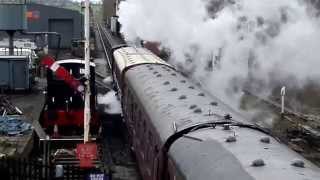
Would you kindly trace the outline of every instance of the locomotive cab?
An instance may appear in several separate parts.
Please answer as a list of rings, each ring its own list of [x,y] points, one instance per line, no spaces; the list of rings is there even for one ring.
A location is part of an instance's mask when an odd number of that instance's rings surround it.
[[[58,128],[59,134],[66,135],[77,135],[83,133],[84,117],[84,98],[83,94],[71,88],[65,81],[60,79],[56,76],[54,72],[48,69],[47,74],[47,83],[46,104],[43,111],[42,125],[46,130],[48,134],[53,134]],[[67,60],[61,60],[56,62],[64,68],[76,79],[83,83],[84,79],[84,69],[85,65],[84,61],[76,59],[71,59]],[[98,129],[99,124],[96,117],[96,99],[95,76],[95,64],[91,62],[90,64],[91,72],[90,78],[91,96],[91,114],[92,112],[91,126],[93,130]]]

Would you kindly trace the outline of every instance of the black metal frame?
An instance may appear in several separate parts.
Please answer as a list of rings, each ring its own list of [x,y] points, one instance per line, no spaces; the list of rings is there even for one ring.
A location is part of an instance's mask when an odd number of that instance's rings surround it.
[[[1,179],[14,180],[18,180],[22,179],[27,180],[46,180],[57,179],[55,176],[55,166],[50,165],[46,165],[41,161],[33,159],[26,159],[6,158],[0,158],[0,175]],[[64,165],[63,173],[63,177],[59,179],[76,180],[80,180],[84,179],[88,170],[82,169],[78,166],[68,165]]]

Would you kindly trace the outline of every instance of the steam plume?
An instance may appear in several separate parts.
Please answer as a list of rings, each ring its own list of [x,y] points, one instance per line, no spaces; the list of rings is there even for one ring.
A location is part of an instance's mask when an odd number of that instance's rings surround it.
[[[318,17],[318,11],[307,0],[174,0],[127,0],[120,3],[119,20],[122,25],[122,32],[128,41],[134,41],[138,38],[150,41],[160,42],[162,46],[170,49],[171,55],[170,61],[185,71],[191,72],[194,77],[202,82],[213,92],[231,103],[241,95],[242,88],[250,88],[257,93],[270,93],[272,89],[280,85],[301,88],[309,82],[317,82],[320,78],[319,64],[320,48],[320,21]]]

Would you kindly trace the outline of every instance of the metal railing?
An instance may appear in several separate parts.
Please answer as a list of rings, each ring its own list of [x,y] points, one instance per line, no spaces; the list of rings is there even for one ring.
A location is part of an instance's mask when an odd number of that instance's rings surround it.
[[[82,169],[78,166],[70,165],[63,165],[62,177],[56,178],[56,167],[53,165],[45,165],[40,161],[33,159],[6,158],[0,158],[0,175],[1,179],[10,180],[22,180],[20,179],[29,180],[52,180],[57,179],[62,180],[60,179],[73,180],[84,180],[87,173],[86,169]]]
[[[14,52],[13,56],[30,56],[32,53],[32,51],[28,49],[24,48],[14,48]],[[10,56],[10,51],[8,47],[0,47],[0,56]]]

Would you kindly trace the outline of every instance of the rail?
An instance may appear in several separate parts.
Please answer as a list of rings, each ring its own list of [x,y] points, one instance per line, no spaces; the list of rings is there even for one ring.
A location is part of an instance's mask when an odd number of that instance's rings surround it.
[[[109,91],[112,90],[112,87],[108,86],[105,82],[104,84],[104,79],[106,78],[105,76],[97,72],[96,71],[95,76],[96,77],[95,81],[98,86],[105,88]]]
[[[112,65],[111,62],[112,57],[109,56],[111,56],[109,52],[107,50],[106,43],[104,41],[104,37],[103,39],[102,32],[103,32],[106,37],[107,37],[105,33],[105,32],[102,31],[102,29],[101,25],[100,25],[96,23],[97,30],[100,38],[99,38],[103,47],[103,49],[105,56],[106,57],[109,68],[112,69]]]
[[[112,43],[114,43],[111,36],[102,26],[103,25],[96,24],[97,29],[99,34],[101,43],[104,49],[104,53],[107,60],[108,66],[112,73],[113,71],[113,65],[114,61],[112,51],[114,50],[112,46]],[[121,89],[119,84],[114,77],[113,73],[112,75],[112,79],[114,83],[118,93],[120,100],[121,98]],[[120,47],[122,46],[118,46],[116,48]],[[104,41],[106,40],[107,42]],[[104,38],[103,36],[104,34]],[[124,44],[123,45],[124,47]]]

